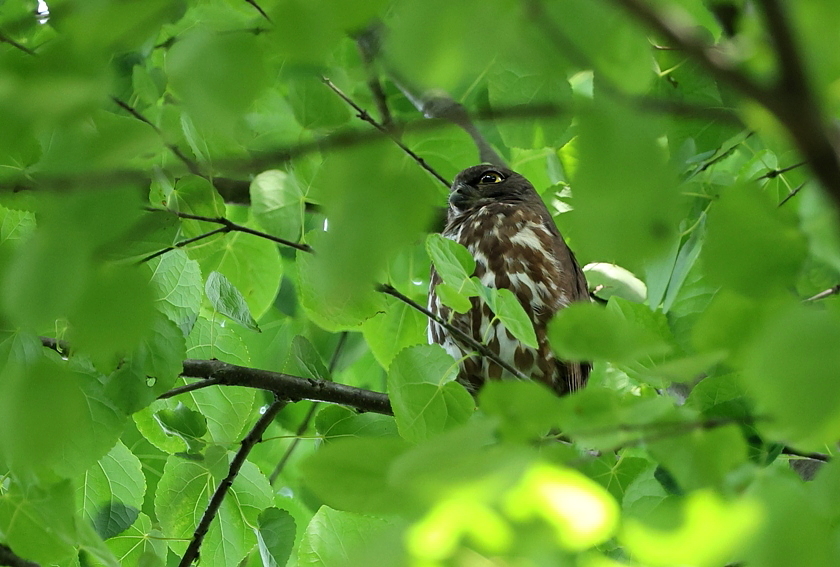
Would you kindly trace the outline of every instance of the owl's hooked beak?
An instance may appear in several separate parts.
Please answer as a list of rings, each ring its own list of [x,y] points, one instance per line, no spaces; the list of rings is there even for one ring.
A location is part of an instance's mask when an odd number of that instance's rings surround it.
[[[449,197],[449,202],[450,206],[456,209],[461,210],[468,209],[475,196],[475,190],[470,186],[462,182],[459,182],[454,185]]]

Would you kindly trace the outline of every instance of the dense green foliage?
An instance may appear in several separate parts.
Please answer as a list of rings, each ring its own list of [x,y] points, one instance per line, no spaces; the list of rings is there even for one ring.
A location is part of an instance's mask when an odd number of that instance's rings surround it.
[[[201,566],[486,565],[673,566],[826,567],[838,564],[840,467],[831,460],[808,482],[791,467],[834,453],[840,434],[840,301],[833,295],[807,300],[840,282],[840,229],[832,195],[800,161],[815,159],[781,114],[787,91],[771,89],[790,59],[807,73],[811,107],[829,125],[840,116],[839,4],[832,0],[785,2],[801,61],[779,40],[773,1],[651,0],[687,40],[681,47],[624,9],[647,4],[626,0],[343,0],[54,0],[39,21],[34,0],[5,0],[0,8],[0,554],[48,565],[178,565],[213,497],[234,462],[235,478],[200,545]],[[608,304],[573,305],[549,327],[553,347],[565,358],[595,361],[588,389],[561,399],[531,381],[492,383],[475,400],[454,380],[455,362],[439,347],[426,344],[426,316],[375,285],[384,282],[423,306],[431,260],[443,275],[440,296],[462,311],[469,295],[487,294],[499,317],[526,342],[534,338],[511,294],[489,292],[471,279],[471,257],[433,232],[447,187],[339,96],[344,93],[445,179],[480,161],[475,139],[450,121],[425,119],[406,94],[445,92],[471,112],[480,137],[537,186],[582,265],[596,263],[588,278]],[[208,359],[388,393],[395,416],[356,412],[351,406],[294,400],[280,410],[265,390],[218,384],[159,399],[167,391],[197,380],[180,376],[186,359]],[[695,38],[716,45],[709,69],[690,48]],[[267,410],[267,428],[256,445],[239,444]],[[760,101],[731,74],[779,98]]]

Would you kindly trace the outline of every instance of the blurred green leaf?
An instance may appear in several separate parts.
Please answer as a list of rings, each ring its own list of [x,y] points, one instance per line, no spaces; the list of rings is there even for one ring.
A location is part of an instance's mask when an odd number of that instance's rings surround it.
[[[793,285],[806,253],[806,244],[792,214],[787,214],[772,203],[754,187],[749,185],[728,188],[722,195],[720,201],[712,205],[708,218],[706,242],[703,247],[701,258],[710,279],[748,296],[760,296],[777,292]]]
[[[561,310],[548,325],[548,336],[552,346],[563,360],[605,360],[628,363],[641,358],[668,352],[671,348],[662,337],[658,329],[640,320],[628,317],[619,309],[604,308],[592,303],[578,303]],[[617,297],[610,300],[611,305],[616,305]]]
[[[303,192],[296,179],[285,172],[278,170],[268,170],[257,175],[250,184],[251,212],[260,226],[270,234],[274,236],[296,242],[300,239],[305,205]]]
[[[679,219],[679,196],[675,177],[667,165],[662,151],[655,140],[661,133],[659,126],[651,117],[603,104],[588,110],[580,115],[579,154],[580,163],[572,181],[575,215],[571,220],[573,233],[579,254],[588,260],[616,263],[633,271],[641,267],[644,261],[661,253],[671,244]]]
[[[306,484],[328,505],[343,510],[374,514],[393,512],[400,508],[401,488],[389,482],[388,466],[408,448],[408,443],[398,438],[371,438],[365,437],[339,439],[325,446],[306,460],[301,467]]]
[[[840,436],[840,384],[835,378],[840,370],[840,352],[834,339],[840,335],[840,317],[835,310],[825,311],[810,305],[793,305],[765,321],[756,334],[744,363],[743,386],[757,403],[758,415],[767,415],[769,419],[759,421],[756,425],[771,436],[805,448],[820,450],[824,443],[831,443]]]
[[[0,496],[0,530],[4,535],[4,541],[21,556],[43,563],[57,563],[69,560],[78,553],[74,545],[77,534],[73,489],[69,480],[44,486],[22,486],[17,482],[11,483],[8,490]]]
[[[166,71],[172,88],[182,101],[193,120],[205,127],[217,131],[223,131],[235,124],[241,114],[247,109],[267,83],[268,77],[264,70],[264,53],[258,37],[243,30],[224,33],[213,33],[202,27],[197,27],[183,34],[170,50],[166,60]]]

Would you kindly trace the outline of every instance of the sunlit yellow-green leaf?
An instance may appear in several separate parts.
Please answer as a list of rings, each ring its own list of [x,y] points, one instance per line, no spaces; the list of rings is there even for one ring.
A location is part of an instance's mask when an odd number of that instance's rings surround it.
[[[580,551],[601,543],[613,536],[618,524],[619,507],[611,495],[601,486],[575,470],[544,464],[536,464],[527,472],[518,485],[505,496],[505,509],[511,518],[522,521],[538,518],[546,522],[554,528],[556,540],[566,550]]]
[[[743,546],[743,541],[754,534],[762,522],[763,510],[759,503],[750,499],[727,501],[712,491],[698,491],[687,495],[683,505],[683,520],[680,526],[672,530],[665,530],[648,526],[638,520],[633,519],[627,520],[620,533],[620,539],[629,552],[640,561],[648,565],[667,567],[678,565],[697,567],[711,567],[725,563],[733,557],[733,553]]]

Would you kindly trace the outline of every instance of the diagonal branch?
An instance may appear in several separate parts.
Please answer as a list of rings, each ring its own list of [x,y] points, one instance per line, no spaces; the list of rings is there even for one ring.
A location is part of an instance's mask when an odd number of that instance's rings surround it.
[[[281,238],[235,223],[224,217],[209,217],[171,210],[172,209],[160,209],[146,206],[145,210],[152,212],[163,212],[172,214],[180,218],[219,224],[223,225],[220,228],[191,239],[177,243],[171,247],[157,252],[143,259],[141,263],[149,260],[162,254],[195,241],[212,235],[217,233],[238,232],[249,234],[308,253],[312,253],[313,249],[309,245],[294,242]]]
[[[378,130],[388,136],[395,144],[448,189],[451,183],[441,175],[433,168],[421,157],[403,143],[391,129],[387,128],[372,118],[368,112],[360,106],[341,90],[327,77],[322,77],[322,81],[345,102],[357,112],[357,117],[370,124]]]
[[[775,85],[765,87],[734,66],[720,51],[700,40],[689,31],[675,26],[644,0],[611,0],[653,30],[666,38],[676,47],[680,48],[701,65],[716,79],[763,106],[779,120],[827,192],[840,204],[840,135],[836,127],[825,121],[805,76],[804,63],[795,46],[792,32],[781,7],[776,0],[760,0],[770,30],[781,70],[781,78]]]
[[[254,446],[260,441],[265,430],[269,427],[280,410],[288,403],[284,400],[276,399],[260,417],[251,430],[241,442],[240,447],[230,464],[228,474],[221,482],[214,493],[201,519],[198,524],[188,547],[179,563],[179,567],[187,567],[198,559],[200,548],[214,518],[240,470]]]
[[[447,329],[451,333],[458,337],[464,343],[475,350],[482,356],[494,362],[509,372],[518,379],[523,380],[530,380],[530,378],[506,362],[486,345],[478,341],[436,315],[429,310],[407,297],[392,286],[388,284],[380,284],[377,289],[381,292],[392,296],[425,315],[426,317]]]

